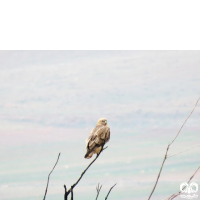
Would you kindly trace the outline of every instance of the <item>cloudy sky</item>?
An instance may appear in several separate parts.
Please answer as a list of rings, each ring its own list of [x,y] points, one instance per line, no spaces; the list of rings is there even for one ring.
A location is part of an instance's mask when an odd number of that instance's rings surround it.
[[[0,51],[0,137],[0,193],[1,199],[12,200],[42,199],[45,190],[47,177],[56,160],[58,153],[62,153],[58,164],[51,177],[47,199],[63,199],[64,183],[68,187],[75,182],[90,160],[84,160],[85,148],[85,140],[99,118],[106,117],[111,130],[111,139],[108,144],[108,148],[86,174],[74,191],[77,198],[83,200],[94,199],[96,194],[95,188],[98,183],[104,184],[99,198],[105,197],[110,187],[117,183],[108,199],[114,200],[123,199],[147,199],[152,188],[165,152],[167,145],[173,138],[192,109],[200,94],[200,51],[194,51]],[[178,191],[181,183],[187,181],[200,163],[199,155],[200,151],[198,147],[185,153],[168,159],[165,166],[157,188],[152,199],[163,199]],[[199,104],[194,113],[171,148],[169,154],[175,153],[200,143],[199,139],[200,109]],[[200,184],[200,173],[193,180]]]

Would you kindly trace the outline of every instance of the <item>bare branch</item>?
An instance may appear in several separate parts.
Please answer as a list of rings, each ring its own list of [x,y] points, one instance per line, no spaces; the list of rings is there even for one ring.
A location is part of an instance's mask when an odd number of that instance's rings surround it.
[[[181,191],[180,191],[176,194],[171,195],[168,199],[167,197],[167,200],[171,200],[175,198],[181,194]],[[188,185],[190,182],[193,178],[199,169],[200,168],[200,164],[194,173],[190,178],[187,183]],[[186,185],[185,187],[182,188],[185,189]]]
[[[96,200],[98,199],[99,194],[102,187],[102,184],[99,188],[99,182],[96,188],[97,192]]]
[[[107,145],[106,147],[102,149],[102,151],[106,149],[107,148],[109,147]]]
[[[192,147],[178,153],[171,155],[167,156],[167,158],[177,155],[189,150],[194,148],[198,146],[200,146],[200,144],[199,144],[197,145],[196,145]]]
[[[117,183],[111,187],[106,197],[105,196],[105,200],[107,200],[108,197],[111,191]]]
[[[193,109],[182,125],[177,134],[170,144],[169,143],[169,147],[175,140],[179,134],[185,124],[192,114],[196,107],[199,101],[200,97],[199,96],[198,100],[197,100],[195,105]]]
[[[199,101],[200,97],[199,96],[198,100],[197,100],[195,105],[191,112],[182,125],[175,137],[167,147],[166,151],[161,167],[155,183],[155,184],[149,197],[148,200],[150,200],[151,197],[155,189],[159,179],[160,175],[162,171],[162,169],[164,165],[166,158],[167,160],[167,155],[170,145],[172,145],[172,144],[178,136],[183,127],[192,114],[196,107]]]
[[[71,185],[71,200],[73,200],[73,187]]]
[[[162,169],[164,165],[165,161],[167,158],[167,154],[169,149],[169,145],[168,144],[166,151],[162,164],[159,172],[154,186],[150,195],[148,199],[149,200],[150,200],[151,197],[157,185],[160,175],[162,171]]]
[[[64,196],[64,200],[67,200],[67,189],[65,184],[64,187],[65,191]]]
[[[48,188],[49,180],[50,176],[57,164],[60,156],[60,152],[57,159],[57,160],[53,168],[49,174],[48,177],[47,184],[44,197],[43,200],[45,200]]]
[[[66,195],[68,196],[73,188],[77,185],[85,173],[89,168],[97,159],[100,155],[102,151],[106,149],[108,147],[104,148],[102,146],[101,152],[100,150],[99,154],[96,155],[96,157],[88,166],[82,173],[78,180],[77,179],[76,184],[75,182],[67,192]]]

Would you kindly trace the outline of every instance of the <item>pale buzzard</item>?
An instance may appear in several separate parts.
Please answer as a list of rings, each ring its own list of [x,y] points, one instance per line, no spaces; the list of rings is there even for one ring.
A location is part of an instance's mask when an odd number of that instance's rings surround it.
[[[100,118],[102,119],[99,119],[95,128],[91,130],[90,134],[87,140],[86,141],[86,146],[87,152],[84,157],[88,159],[91,158],[93,154],[98,154],[101,150],[104,144],[108,142],[110,138],[110,129],[107,125],[107,120],[104,118]]]

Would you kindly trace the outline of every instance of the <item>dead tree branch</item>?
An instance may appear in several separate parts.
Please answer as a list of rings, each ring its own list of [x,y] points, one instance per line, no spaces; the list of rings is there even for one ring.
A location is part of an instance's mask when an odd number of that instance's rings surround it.
[[[60,152],[57,159],[57,160],[53,168],[49,174],[48,177],[47,184],[44,197],[43,200],[45,200],[48,188],[49,180],[50,176],[57,164],[60,156]]]
[[[101,186],[99,185],[99,182],[96,188],[97,192],[96,200],[98,199],[98,196],[99,196],[100,191],[102,187],[102,185]],[[100,186],[100,187],[99,187]]]
[[[89,168],[97,159],[100,155],[102,151],[106,149],[108,147],[103,148],[102,146],[102,150],[98,153],[100,154],[97,154],[95,158],[88,166],[81,174],[81,175],[77,181],[73,184],[69,190],[65,192],[65,200],[67,200],[67,196],[70,194],[73,189],[79,182],[83,176]]]
[[[200,146],[200,144],[199,144],[197,145],[196,145],[187,149],[172,155],[167,156],[167,158],[180,154],[194,148],[198,146]]]
[[[195,105],[193,109],[182,125],[177,134],[170,144],[169,143],[169,147],[175,140],[179,134],[185,124],[192,114],[196,107],[200,99],[200,98],[199,96],[198,100],[197,100]]]
[[[107,200],[108,197],[111,191],[117,183],[111,187],[106,197],[105,196],[105,200]]]
[[[200,97],[199,96],[198,100],[197,100],[195,105],[191,112],[182,125],[175,137],[168,145],[166,151],[163,161],[161,165],[161,167],[158,174],[157,178],[151,193],[148,199],[149,200],[150,200],[151,197],[156,187],[161,173],[165,162],[167,158],[167,155],[169,148],[178,136],[183,127],[192,114],[196,107],[199,101]]]
[[[64,196],[64,200],[67,200],[67,194],[66,196],[67,192],[67,189],[65,184],[64,186],[65,191]]]
[[[166,151],[162,164],[159,172],[154,186],[150,195],[148,199],[149,200],[150,200],[151,197],[156,187],[161,173],[165,162],[167,158],[167,154],[169,149],[169,145],[168,144]]]
[[[167,200],[171,200],[175,198],[181,194],[181,191],[180,191],[176,194],[171,195],[168,199],[167,197]],[[194,173],[190,178],[187,183],[188,185],[190,182],[193,178],[199,169],[200,168],[200,164]],[[186,185],[185,187],[182,188],[185,189]]]
[[[73,189],[71,185],[71,200],[73,200]]]

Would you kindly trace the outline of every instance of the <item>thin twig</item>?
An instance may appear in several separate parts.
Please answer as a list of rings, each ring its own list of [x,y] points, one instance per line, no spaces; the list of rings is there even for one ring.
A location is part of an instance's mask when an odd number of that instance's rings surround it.
[[[170,145],[172,145],[172,144],[178,136],[183,127],[187,121],[188,120],[195,109],[197,105],[200,98],[199,96],[198,100],[197,100],[195,105],[191,112],[182,125],[175,137],[171,142],[171,143],[168,144],[166,151],[161,167],[155,183],[155,184],[149,197],[148,200],[150,200],[151,197],[157,185],[160,175],[162,171],[162,169],[164,165],[166,158],[167,160],[167,155]]]
[[[178,196],[179,194],[180,196],[181,191],[180,191],[176,194],[171,195],[168,199],[167,197],[167,200],[171,200]],[[200,164],[194,173],[190,178],[187,183],[188,185],[190,182],[193,178],[199,169],[200,168]],[[186,185],[185,187],[182,188],[185,189]]]
[[[57,160],[53,168],[49,174],[48,177],[47,184],[44,197],[43,200],[45,200],[48,188],[49,180],[50,176],[57,164],[60,156],[60,152],[57,159]]]
[[[99,188],[99,182],[96,188],[97,192],[96,200],[98,199],[99,194],[102,187],[102,184]]]
[[[192,114],[196,107],[200,99],[200,98],[199,96],[198,100],[197,100],[195,105],[193,109],[189,115],[186,119],[184,123],[182,125],[177,134],[170,144],[169,143],[169,147],[175,140],[179,134],[185,124]]]
[[[66,195],[69,195],[71,191],[79,182],[85,173],[89,168],[96,160],[98,158],[102,151],[106,149],[108,147],[104,148],[102,146],[101,152],[100,150],[99,154],[97,154],[95,159],[90,163],[86,169],[82,172],[80,177],[79,178],[76,182],[76,184],[75,182],[67,192]]]
[[[107,145],[106,147],[101,150],[103,151],[107,148],[109,147]]]
[[[198,146],[200,146],[200,144],[199,144],[197,145],[196,145],[192,147],[178,153],[171,155],[167,156],[167,158],[177,155],[189,150],[194,148]]]
[[[107,200],[108,197],[111,191],[117,183],[111,187],[106,197],[105,196],[105,200]]]

